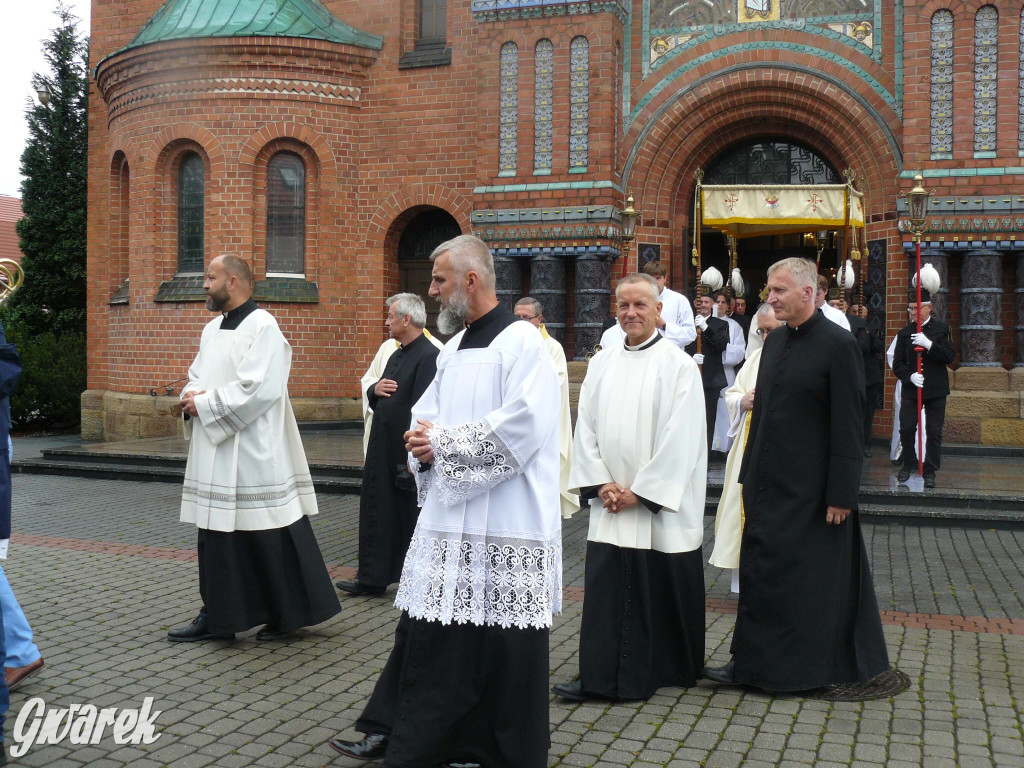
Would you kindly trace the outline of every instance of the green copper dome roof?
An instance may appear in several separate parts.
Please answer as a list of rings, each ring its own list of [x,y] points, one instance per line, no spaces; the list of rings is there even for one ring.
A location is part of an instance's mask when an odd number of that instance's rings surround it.
[[[336,18],[317,0],[169,0],[150,20],[127,47],[131,48],[155,42],[186,39],[257,36],[277,36],[311,38],[378,50],[382,48],[383,38],[354,28]]]

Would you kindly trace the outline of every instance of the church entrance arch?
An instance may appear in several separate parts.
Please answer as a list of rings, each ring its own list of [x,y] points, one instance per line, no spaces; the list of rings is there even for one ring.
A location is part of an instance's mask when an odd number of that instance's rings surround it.
[[[424,300],[427,310],[427,328],[436,335],[436,319],[439,309],[437,302],[430,299],[428,293],[431,277],[430,255],[438,245],[461,234],[461,229],[453,216],[441,208],[425,207],[413,215],[403,230],[399,240],[397,258],[399,273],[399,291],[417,294]]]
[[[756,137],[721,151],[708,165],[702,182],[706,185],[755,185],[774,186],[844,184],[843,176],[829,162],[811,147],[784,137]],[[781,259],[793,256],[818,259],[823,273],[832,271],[837,265],[838,254],[845,253],[846,232],[831,231],[825,232],[777,234],[739,239],[736,243],[738,266],[750,292],[756,293],[765,285],[768,267]],[[705,226],[701,232],[702,268],[716,267],[728,281],[730,269],[729,244],[722,232]]]

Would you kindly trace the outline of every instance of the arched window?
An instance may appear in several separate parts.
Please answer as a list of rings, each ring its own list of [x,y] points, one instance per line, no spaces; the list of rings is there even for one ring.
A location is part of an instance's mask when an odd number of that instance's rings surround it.
[[[518,46],[513,42],[506,42],[500,48],[500,122],[499,145],[499,174],[504,175],[515,175],[517,166],[518,120]]]
[[[930,149],[932,158],[941,159],[951,157],[953,142],[953,16],[949,10],[938,10],[931,18],[931,92],[930,115]]]
[[[552,166],[552,148],[553,90],[553,45],[550,39],[540,39],[535,46],[535,81],[534,85],[535,99],[534,128],[534,170],[535,174],[550,174]]]
[[[590,82],[589,73],[590,62],[589,57],[589,43],[586,37],[578,36],[571,41],[570,54],[570,112],[569,165],[570,171],[585,171],[588,164],[589,142],[589,103],[590,97],[589,86]]]
[[[178,273],[202,273],[204,269],[204,200],[205,168],[203,158],[197,152],[186,152],[180,159],[178,173]]]
[[[304,163],[300,156],[292,152],[284,151],[271,156],[267,168],[267,187],[266,254],[268,275],[303,275],[305,268],[305,195],[306,173]]]
[[[994,5],[987,5],[979,9],[975,18],[975,85],[974,152],[994,156],[996,149],[998,34],[998,11]]]

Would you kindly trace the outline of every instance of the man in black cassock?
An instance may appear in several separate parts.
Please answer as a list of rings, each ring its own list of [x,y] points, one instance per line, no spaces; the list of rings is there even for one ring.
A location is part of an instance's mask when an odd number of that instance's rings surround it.
[[[422,298],[410,293],[401,293],[387,299],[389,336],[401,345],[389,358],[382,377],[366,389],[369,405],[374,413],[363,471],[360,496],[359,567],[356,580],[336,582],[339,589],[352,595],[382,595],[390,584],[399,581],[406,552],[416,524],[418,511],[415,479],[408,470],[404,434],[410,425],[412,405],[418,400],[434,377],[439,350],[422,331],[426,321],[426,311]]]
[[[956,359],[949,326],[931,315],[931,293],[922,287],[922,331],[917,333],[917,310],[916,291],[912,291],[908,299],[908,310],[910,321],[896,336],[892,368],[895,376],[902,382],[899,427],[903,464],[898,476],[899,482],[905,482],[919,467],[916,439],[918,422],[917,393],[921,388],[925,422],[925,454],[923,464],[923,478],[925,487],[936,488],[935,476],[940,464],[940,453],[947,398],[950,392],[947,366]],[[917,354],[922,355],[922,373],[917,373]]]
[[[726,321],[713,315],[714,300],[707,286],[701,286],[702,291],[707,291],[706,295],[700,296],[695,303],[697,310],[694,317],[695,325],[701,339],[701,350],[698,354],[696,341],[686,347],[685,351],[692,356],[701,368],[705,401],[705,412],[707,432],[706,439],[709,458],[715,430],[718,402],[722,389],[728,385],[723,362],[723,354],[730,341],[729,327]]]
[[[730,662],[721,668],[705,668],[704,675],[715,682],[743,684],[772,691],[797,691],[868,680],[890,668],[856,508],[862,466],[863,368],[855,337],[815,311],[816,266],[810,261],[791,257],[773,265],[768,274],[769,304],[785,325],[766,339],[756,382],[753,413],[741,471],[745,517],[740,553],[740,594]]]
[[[850,306],[846,314],[855,338],[861,351],[865,377],[864,447],[863,456],[870,457],[870,446],[873,418],[877,403],[881,395],[883,384],[882,362],[879,356],[884,350],[884,345],[879,335],[867,326],[867,308],[859,303]]]

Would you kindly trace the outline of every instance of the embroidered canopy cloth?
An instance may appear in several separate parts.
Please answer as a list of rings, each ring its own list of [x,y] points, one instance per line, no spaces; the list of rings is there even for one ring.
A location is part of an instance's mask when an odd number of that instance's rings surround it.
[[[851,227],[864,228],[863,194],[846,185],[794,185],[772,186],[750,185],[701,185],[699,189],[701,196],[703,224],[720,230],[738,238]]]

